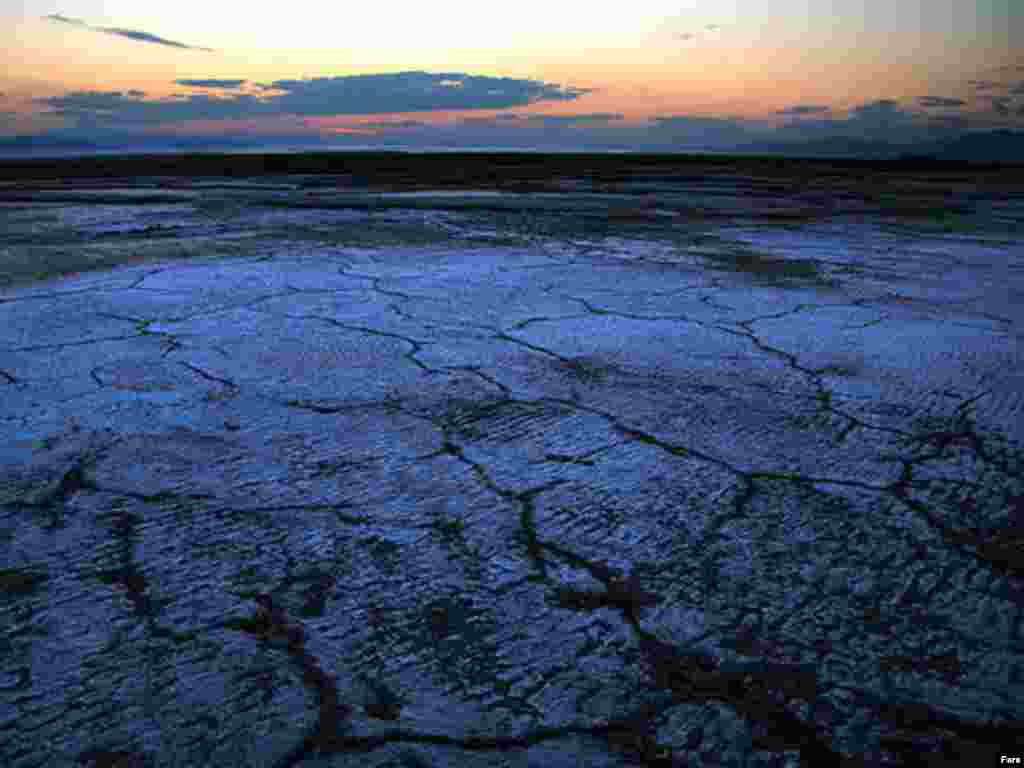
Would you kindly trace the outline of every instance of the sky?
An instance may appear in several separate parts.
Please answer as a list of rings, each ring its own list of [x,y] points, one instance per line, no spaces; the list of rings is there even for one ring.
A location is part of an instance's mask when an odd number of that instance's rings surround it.
[[[432,3],[332,3],[294,0],[283,5],[177,0],[170,2],[0,0],[0,140],[14,136],[128,144],[137,141],[316,141],[374,145],[658,148],[691,151],[724,149],[760,142],[882,141],[914,146],[968,132],[1024,128],[1024,45],[1024,2],[1013,0],[639,0],[628,3],[522,0],[507,4],[436,0]]]

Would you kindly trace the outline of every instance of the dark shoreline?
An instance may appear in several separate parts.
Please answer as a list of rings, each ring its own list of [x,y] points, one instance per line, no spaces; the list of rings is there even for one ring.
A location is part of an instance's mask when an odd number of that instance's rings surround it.
[[[693,181],[711,176],[749,174],[776,179],[811,181],[818,177],[933,175],[974,176],[1007,184],[1024,182],[1024,165],[945,160],[911,156],[890,160],[854,159],[802,159],[774,156],[732,156],[722,155],[555,153],[530,152],[504,153],[414,153],[392,152],[322,152],[254,154],[238,153],[129,154],[35,159],[0,159],[0,182],[13,182],[43,179],[125,178],[162,176],[175,177],[218,177],[239,178],[304,175],[351,176],[354,184],[443,188],[507,188],[530,186],[561,178],[587,179],[596,184],[610,184],[638,177],[666,181]]]

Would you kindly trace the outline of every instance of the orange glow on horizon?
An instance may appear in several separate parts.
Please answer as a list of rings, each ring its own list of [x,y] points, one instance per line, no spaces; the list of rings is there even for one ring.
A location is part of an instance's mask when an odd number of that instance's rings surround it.
[[[658,117],[687,116],[770,124],[786,121],[781,111],[797,105],[826,105],[836,119],[858,106],[882,99],[896,100],[902,109],[919,111],[923,96],[963,99],[965,115],[995,108],[968,85],[970,79],[989,79],[999,67],[1023,66],[1020,54],[1000,40],[981,40],[978,30],[1008,29],[1018,18],[987,17],[969,4],[955,4],[949,18],[919,13],[926,0],[891,5],[884,18],[865,15],[864,6],[886,0],[832,0],[846,13],[842,24],[822,10],[808,11],[802,0],[775,0],[779,8],[761,5],[743,18],[702,18],[712,10],[692,8],[665,18],[639,2],[635,13],[608,6],[579,18],[561,6],[550,10],[542,29],[531,30],[519,13],[464,8],[468,15],[443,17],[423,9],[409,12],[423,28],[397,27],[382,9],[366,10],[376,25],[358,29],[352,24],[338,26],[336,40],[321,23],[303,39],[303,18],[252,13],[244,18],[222,6],[210,9],[201,26],[185,10],[191,0],[181,0],[158,16],[132,5],[104,5],[110,17],[100,15],[75,23],[47,20],[50,8],[20,15],[0,12],[0,113],[7,113],[2,132],[61,128],[64,119],[48,113],[45,99],[77,92],[142,92],[147,100],[165,100],[181,94],[228,98],[238,94],[261,94],[257,83],[417,71],[529,80],[591,90],[575,99],[543,101],[496,110],[492,108],[320,116],[284,114],[242,120],[190,120],[161,125],[125,123],[114,128],[145,133],[192,131],[213,134],[359,131],[367,123],[414,121],[430,126],[455,127],[465,118],[488,118],[501,113],[562,116],[603,113],[623,116],[610,125],[637,126]],[[209,89],[177,85],[182,79],[234,79],[248,81],[241,89]],[[1024,103],[1019,99],[1006,109],[1006,120],[1022,123]],[[163,39],[157,44],[110,33],[127,29]],[[1021,73],[1000,75],[1009,86],[1024,77]],[[717,32],[700,33],[710,22],[721,23]],[[679,36],[687,30],[700,32],[690,41]],[[340,21],[342,11],[324,12]],[[568,26],[558,32],[554,19]]]

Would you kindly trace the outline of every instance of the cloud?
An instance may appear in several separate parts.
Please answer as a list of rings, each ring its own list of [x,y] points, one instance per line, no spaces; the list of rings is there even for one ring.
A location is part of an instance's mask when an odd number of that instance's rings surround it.
[[[214,79],[181,79],[174,81],[176,84],[189,87],[202,88],[229,89],[236,89],[249,81],[242,79]]]
[[[673,35],[678,39],[682,41],[694,41],[701,37],[701,34],[697,32],[680,32]],[[719,32],[724,28],[719,24],[708,24],[703,27],[701,31],[715,38]]]
[[[3,138],[4,134],[15,131],[17,127],[17,113],[6,111],[0,111],[0,138]]]
[[[936,139],[967,126],[967,115],[963,112],[953,115],[939,113],[935,114],[905,109],[895,100],[880,99],[855,106],[845,114],[803,115],[792,108],[783,111],[798,118],[778,127],[774,140],[799,142],[803,141],[822,142],[877,142],[889,144],[905,144]],[[932,106],[948,106],[960,100],[927,97],[921,103]]]
[[[147,32],[116,27],[95,27],[90,25],[83,20],[55,13],[42,17],[50,20],[81,27],[95,31],[127,38],[140,42],[152,43],[175,48],[209,52],[213,52],[213,49],[189,45],[175,41],[169,40]]]
[[[130,125],[172,123],[194,120],[219,120],[288,115],[315,116],[381,114],[453,110],[500,109],[544,102],[573,100],[592,91],[533,80],[451,73],[417,72],[375,74],[274,81],[267,90],[278,92],[271,95],[239,93],[222,96],[207,94],[175,94],[165,99],[143,99],[118,91],[79,91],[37,100],[52,109],[54,114],[89,124]]]
[[[796,105],[777,111],[777,114],[782,115],[797,116],[819,114],[830,112],[831,107],[823,105]]]
[[[90,26],[83,21],[84,20],[64,16],[60,14],[55,13],[45,16],[44,18],[68,24],[85,27]]]
[[[125,37],[136,41],[143,42],[153,43],[175,48],[213,52],[213,49],[189,45],[175,41],[170,40],[142,31],[132,30],[120,28],[104,28],[92,28],[106,33]]]
[[[964,132],[1018,123],[1021,101],[998,89],[978,94],[966,88],[966,101],[945,96],[926,96],[902,103],[891,99],[872,100],[847,110],[816,103],[791,104],[759,120],[738,117],[674,114],[638,121],[614,112],[588,112],[573,103],[592,90],[533,80],[447,72],[410,72],[278,80],[271,83],[211,77],[178,79],[173,93],[163,98],[136,90],[76,91],[37,100],[54,117],[65,118],[59,135],[81,137],[93,142],[140,143],[189,137],[198,143],[206,131],[208,143],[250,141],[265,136],[291,136],[290,143],[325,141],[337,145],[553,148],[604,148],[661,151],[723,151],[760,146],[834,153],[883,153],[929,146]],[[332,134],[322,117],[353,117]],[[429,116],[440,111],[456,111],[455,119],[434,120]],[[246,120],[245,131],[232,128],[231,120]],[[217,125],[192,128],[191,121],[208,121]],[[260,124],[260,132],[247,134],[253,124]]]
[[[900,109],[897,101],[889,99],[879,99],[854,107],[851,111],[851,117],[859,119],[868,119],[887,118],[897,116],[904,114]]]
[[[487,117],[460,117],[458,123],[464,125],[496,127],[501,126],[507,126],[512,123],[517,122],[521,124],[529,119],[530,115],[522,115],[515,113],[504,112]]]
[[[496,127],[501,124],[498,121],[498,116],[493,117],[466,117],[460,118],[459,123],[461,125],[487,127]]]
[[[926,108],[958,108],[965,106],[965,101],[960,99],[931,96],[919,97],[919,103]]]
[[[710,147],[741,143],[745,142],[754,137],[754,133],[748,125],[738,120],[714,117],[680,115],[655,117],[649,127],[649,136],[658,143],[685,144],[703,144]]]
[[[428,127],[428,124],[421,121],[411,120],[402,120],[400,121],[383,121],[366,123],[353,127],[391,130],[395,129],[400,130],[404,130],[422,128]]]
[[[298,114],[363,114],[474,109],[500,109],[531,104],[543,101],[570,101],[589,93],[590,89],[568,88],[535,80],[470,75],[463,73],[430,73],[419,70],[389,74],[373,74],[316,78],[301,80],[279,80],[272,83],[273,87],[285,92],[270,99],[276,111]]]
[[[530,115],[526,116],[526,120],[533,123],[538,123],[548,126],[555,126],[570,125],[584,123],[606,123],[612,121],[624,119],[622,113],[589,113],[587,114],[549,115]]]
[[[54,114],[76,120],[80,124],[150,124],[169,123],[203,119],[219,120],[245,117],[271,113],[254,96],[238,95],[228,99],[218,99],[204,94],[166,100],[140,99],[119,91],[76,91],[60,96],[44,98],[37,101],[52,108]]]
[[[960,133],[970,128],[970,121],[963,113],[955,114],[930,115],[922,124],[922,133],[941,134]]]
[[[888,99],[880,99],[857,106],[850,110],[845,126],[862,138],[892,141],[899,141],[907,133],[912,132],[915,127],[915,117],[913,113],[901,109],[897,101]]]
[[[545,132],[551,129],[576,126],[583,127],[606,126],[615,121],[621,120],[625,117],[620,113],[594,112],[596,113],[557,114],[559,115],[502,113],[487,117],[466,116],[459,119],[458,125],[471,128],[496,130],[511,129],[515,135],[525,136],[529,133]]]

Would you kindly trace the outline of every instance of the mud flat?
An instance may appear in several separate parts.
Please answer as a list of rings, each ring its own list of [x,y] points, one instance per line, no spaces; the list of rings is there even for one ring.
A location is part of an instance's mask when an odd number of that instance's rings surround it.
[[[786,183],[754,163],[725,172],[638,171],[609,180],[579,170],[523,185],[430,179],[384,183],[341,168],[266,174],[129,175],[24,173],[0,189],[0,669],[0,764],[14,766],[695,766],[995,764],[1024,745],[1024,359],[1022,189],[983,169],[837,171],[825,205],[790,167]]]

